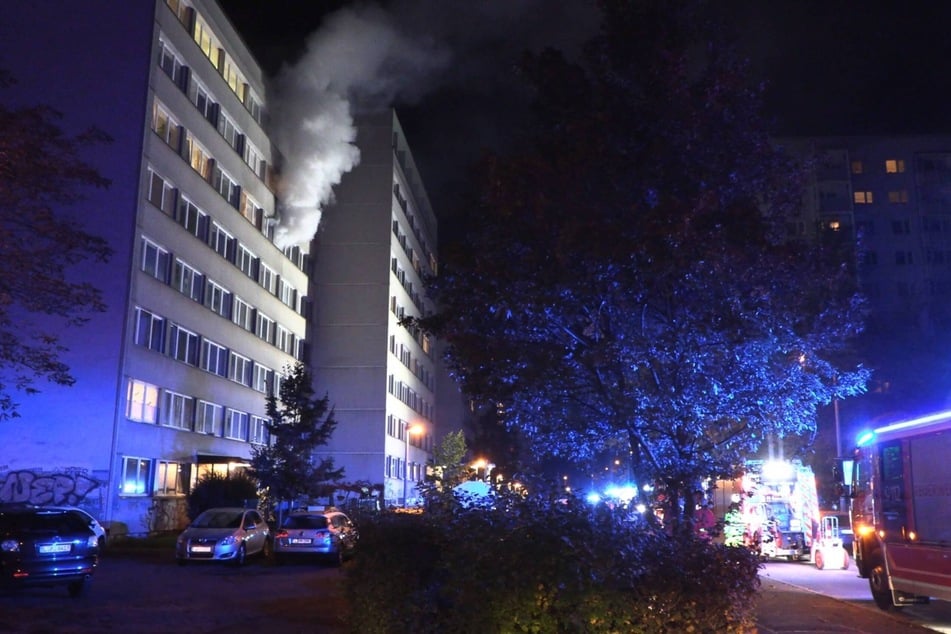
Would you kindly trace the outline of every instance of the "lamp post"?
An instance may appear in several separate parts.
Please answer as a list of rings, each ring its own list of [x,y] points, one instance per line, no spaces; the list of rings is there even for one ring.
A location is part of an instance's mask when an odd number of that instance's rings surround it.
[[[409,473],[408,464],[408,452],[410,437],[414,435],[422,434],[425,430],[423,426],[418,424],[411,425],[404,421],[403,426],[404,453],[403,474],[404,490],[403,503],[405,508],[407,506]]]

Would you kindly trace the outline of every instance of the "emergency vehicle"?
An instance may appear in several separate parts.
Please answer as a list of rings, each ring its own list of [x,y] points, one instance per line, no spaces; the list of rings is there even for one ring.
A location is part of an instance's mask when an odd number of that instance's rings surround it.
[[[815,477],[812,468],[798,460],[747,460],[742,477],[735,480],[718,482],[714,492],[717,515],[726,518],[727,514],[739,514],[738,520],[743,526],[742,543],[765,559],[786,559],[793,561],[810,558],[813,544],[818,532],[820,514]]]
[[[951,601],[951,455],[951,410],[889,424],[860,435],[852,464],[849,495],[853,533],[853,555],[860,577],[868,578],[872,596],[879,607],[886,610],[910,604],[927,603],[932,597]]]

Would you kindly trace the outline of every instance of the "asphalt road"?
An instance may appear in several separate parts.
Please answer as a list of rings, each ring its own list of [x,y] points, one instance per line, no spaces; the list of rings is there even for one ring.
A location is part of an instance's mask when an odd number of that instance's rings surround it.
[[[14,594],[0,595],[0,632],[40,634],[53,633],[187,633],[304,632],[318,634],[339,634],[346,632],[341,571],[313,562],[292,563],[280,566],[252,559],[243,567],[203,563],[178,567],[172,555],[144,557],[111,556],[106,552],[86,595],[77,599],[70,598],[64,587],[26,589]]]
[[[910,633],[925,634],[936,631],[951,634],[951,602],[933,601],[927,605],[905,607],[899,611],[885,612],[876,607],[871,598],[867,580],[859,577],[853,563],[847,570],[818,570],[810,563],[771,562],[766,564],[760,572],[762,585],[758,607],[758,620],[761,634],[771,634],[775,632],[848,632],[867,634],[893,634]]]

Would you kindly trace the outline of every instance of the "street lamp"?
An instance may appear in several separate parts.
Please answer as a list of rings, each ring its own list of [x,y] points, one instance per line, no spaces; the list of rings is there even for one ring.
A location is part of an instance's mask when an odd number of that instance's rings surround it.
[[[418,435],[425,432],[425,428],[419,424],[410,425],[409,423],[404,421],[403,424],[404,453],[403,473],[404,491],[403,501],[404,507],[407,506],[409,470],[408,467],[408,452],[410,437],[413,435]]]

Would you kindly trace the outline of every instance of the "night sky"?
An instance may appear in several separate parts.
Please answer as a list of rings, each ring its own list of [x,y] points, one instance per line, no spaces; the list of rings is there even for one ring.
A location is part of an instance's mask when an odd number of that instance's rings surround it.
[[[775,119],[777,134],[831,134],[951,132],[951,112],[946,97],[951,91],[951,41],[946,32],[951,20],[951,2],[882,2],[846,0],[716,0],[741,33],[741,45],[756,75],[767,83],[767,113]],[[413,41],[447,53],[448,64],[437,70],[407,78],[394,101],[437,213],[447,229],[468,166],[483,148],[503,149],[524,112],[525,99],[511,73],[520,52],[554,46],[573,54],[584,40],[597,31],[597,18],[589,0],[492,0],[476,3],[460,0],[393,0],[381,4],[394,29],[408,34]],[[293,0],[220,0],[221,5],[271,75],[299,59],[309,38],[339,10],[361,10],[369,4],[342,1],[300,2]]]

